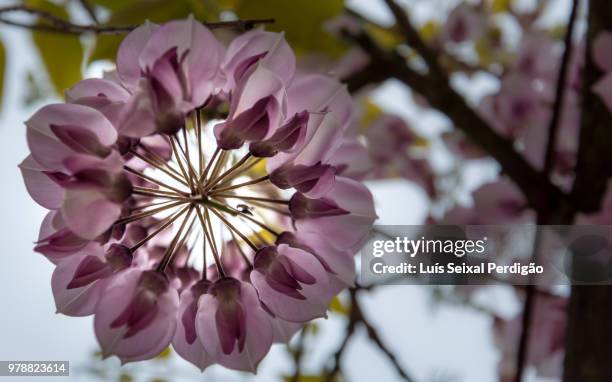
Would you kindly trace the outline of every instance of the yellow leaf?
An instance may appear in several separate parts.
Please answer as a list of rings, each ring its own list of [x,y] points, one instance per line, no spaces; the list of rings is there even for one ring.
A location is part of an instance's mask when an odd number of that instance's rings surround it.
[[[419,29],[420,34],[424,40],[428,42],[433,41],[440,31],[440,24],[432,20],[427,22]]]
[[[373,24],[365,24],[365,29],[374,40],[381,46],[390,50],[394,48],[399,44],[403,42],[403,37],[399,34],[392,28],[387,28],[383,27]]]
[[[365,99],[361,102],[362,114],[360,124],[360,128],[364,131],[368,129],[375,120],[385,113],[376,103],[375,103],[369,99]]]
[[[332,299],[332,300],[329,306],[329,310],[332,312],[343,315],[348,315],[350,312],[350,307],[348,307],[342,303],[338,296],[337,296]]]
[[[509,11],[512,5],[512,0],[493,0],[493,1],[491,5],[491,9],[493,13],[500,13]]]
[[[165,349],[153,359],[157,360],[166,360],[169,358],[170,358],[172,352],[170,348],[169,347]]]
[[[426,138],[418,136],[417,137],[412,144],[412,146],[418,149],[421,148],[428,148],[429,146],[429,142]]]
[[[274,31],[285,31],[287,39],[298,55],[314,52],[326,54],[331,57],[339,57],[346,49],[345,44],[333,36],[324,29],[324,23],[337,16],[343,11],[344,5],[343,0],[295,0],[291,1],[283,0],[239,0],[236,12],[240,18],[275,18],[275,23],[266,26],[266,29]]]
[[[64,90],[72,86],[81,79],[81,67],[83,60],[83,49],[78,36],[56,33],[51,33],[43,31],[32,31],[32,38],[45,66],[51,82],[58,95],[63,95]],[[45,0],[31,0],[25,4],[47,12],[64,19],[69,19],[68,13],[63,7]]]

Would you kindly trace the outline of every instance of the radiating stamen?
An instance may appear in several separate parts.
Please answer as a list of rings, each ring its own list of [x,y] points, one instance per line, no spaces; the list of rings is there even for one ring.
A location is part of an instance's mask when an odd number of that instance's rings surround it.
[[[219,183],[225,178],[241,167],[251,156],[250,152],[242,158],[238,161],[229,169],[223,173],[223,174],[209,182],[210,183],[206,186],[205,191],[206,191],[212,188]]]
[[[181,145],[179,138],[176,139],[177,145],[185,160],[186,165],[189,175],[190,181],[194,186],[195,189],[198,189],[198,185],[196,182],[198,176],[191,162],[191,159],[189,153],[189,144],[186,133],[186,129],[183,129],[183,134],[184,138],[185,148]]]
[[[213,196],[218,197],[229,199],[234,199],[251,200],[270,203],[289,205],[289,201],[288,200],[276,199],[260,197],[247,196],[228,194],[220,193]]]
[[[199,219],[206,238],[210,244],[210,245],[218,272],[222,277],[225,277],[225,273],[216,247],[216,244],[212,237],[212,233],[210,233],[205,220],[199,208],[200,207],[196,207],[197,214]],[[206,213],[208,208],[203,207]],[[206,268],[204,268],[203,272],[206,273]]]
[[[229,151],[222,151],[217,162],[214,167],[209,177],[208,183],[219,175],[219,173],[225,165],[229,157],[230,153]]]
[[[158,186],[166,188],[170,190],[174,191],[179,194],[188,195],[185,192],[167,184],[159,180],[153,178],[134,169],[126,165],[124,165],[124,170],[152,183],[157,184]]]
[[[159,272],[164,272],[168,264],[169,264],[170,258],[180,237],[182,233],[185,228],[186,224],[189,219],[192,212],[195,206],[190,204],[188,212],[181,225],[177,233],[174,237],[161,260],[156,270]]]
[[[137,152],[130,149],[130,153],[153,167],[163,172],[177,181],[188,187],[189,187],[185,180],[180,177],[180,174],[172,171],[175,169],[170,168],[166,163],[162,164],[144,156]]]
[[[122,218],[116,221],[113,225],[118,225],[125,224],[146,218],[152,216],[156,214],[178,206],[186,203],[186,201],[178,201],[171,204],[153,209],[154,210],[145,211],[141,213]]]
[[[132,212],[146,209],[147,208],[164,205],[166,205],[173,202],[175,200],[171,199],[168,199],[170,200],[165,200],[153,202],[145,204],[132,207],[129,209],[131,213]]]
[[[264,182],[269,180],[269,175],[267,175],[262,177],[245,182],[225,187],[221,188],[214,188],[213,186],[212,190],[211,195],[215,195],[215,193],[223,192],[242,187],[250,185],[253,185]]]
[[[195,113],[196,117],[196,130],[198,149],[198,159],[199,165],[198,170],[200,175],[201,174],[203,170],[204,165],[203,162],[204,161],[202,149],[202,134],[201,123],[202,125],[200,110],[196,109]],[[199,184],[199,176],[198,179],[197,177]]]
[[[259,248],[253,243],[241,232],[226,219],[218,212],[214,209],[210,209],[228,228],[233,231],[244,241],[256,252]]]
[[[134,252],[139,248],[150,240],[170,225],[175,221],[183,214],[187,211],[190,206],[186,206],[181,210],[177,212],[166,221],[159,227],[154,231],[146,237],[141,240],[130,248],[131,251]]]
[[[239,217],[245,224],[256,238],[260,245],[261,248],[261,246],[265,246],[269,244],[265,238],[261,235],[260,231],[254,228],[253,227],[248,220],[243,217],[245,216],[239,216]]]
[[[173,192],[166,191],[155,189],[147,188],[145,187],[133,186],[133,194],[151,197],[155,197],[171,199],[180,200],[187,200],[187,195],[183,194],[177,194]]]
[[[260,203],[256,201],[249,201],[249,204],[255,206],[269,210],[285,216],[291,216],[290,212],[286,210],[282,210],[273,206],[267,205],[264,203]]]
[[[232,237],[232,239],[236,244],[236,246],[241,256],[247,265],[249,269],[250,269],[254,268],[250,260],[239,244],[235,234],[234,231],[231,230],[229,231]]]
[[[221,151],[222,150],[218,147],[217,147],[212,156],[205,169],[200,176],[199,181],[200,184],[205,180],[213,164]]]
[[[236,209],[224,203],[223,202],[223,206],[228,209],[229,209],[234,212],[234,216],[239,216],[244,218],[254,223],[263,229],[278,237],[280,234],[267,225],[257,220],[251,216],[242,211]]]
[[[173,155],[180,168],[182,174],[184,178],[189,184],[191,191],[194,192],[195,190],[191,177],[188,176],[186,171],[181,160],[180,156],[176,147],[175,140],[173,136],[169,136],[173,153]]]

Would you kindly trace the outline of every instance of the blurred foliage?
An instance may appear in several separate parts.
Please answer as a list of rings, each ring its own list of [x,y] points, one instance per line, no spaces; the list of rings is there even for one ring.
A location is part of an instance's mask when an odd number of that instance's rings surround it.
[[[117,5],[115,0],[96,0],[95,3],[112,3],[112,12],[106,24],[116,26],[133,25],[142,24],[146,20],[158,23],[164,22],[178,18],[183,18],[194,12],[190,5],[191,1],[183,0],[170,1],[164,0],[146,0],[124,1],[120,2],[122,6]],[[125,35],[102,35],[97,37],[95,49],[89,59],[91,61],[103,59],[114,60],[118,47]]]
[[[513,0],[493,0],[491,5],[491,9],[493,13],[500,13],[509,11],[511,9],[512,1]]]
[[[334,57],[340,56],[345,50],[344,44],[330,34],[325,31],[324,23],[340,14],[344,8],[344,2],[340,0],[312,0],[308,1],[264,0],[253,1],[243,0],[237,1],[236,14],[241,18],[275,18],[275,23],[268,26],[268,29],[275,31],[285,31],[287,39],[298,55],[314,51]]]
[[[288,40],[299,56],[312,53],[321,54],[333,58],[339,58],[347,49],[345,44],[326,30],[325,24],[344,11],[344,0],[302,0],[294,1],[272,0],[124,0],[88,0],[101,18],[101,24],[111,26],[128,26],[141,24],[148,20],[159,24],[173,19],[184,18],[192,14],[200,21],[209,22],[237,19],[274,18],[275,22],[265,27],[274,31],[284,31]],[[114,61],[118,47],[125,34],[104,34],[93,37],[94,41],[75,35],[37,31],[31,31],[32,40],[44,66],[53,92],[61,97],[65,90],[80,80],[85,59],[88,63],[99,60],[107,60]],[[48,12],[54,15],[77,24],[91,24],[93,21],[85,17],[83,12],[74,12],[75,1],[25,0],[24,5]],[[30,75],[27,80],[29,85],[26,103],[31,103],[47,95]],[[397,36],[383,28],[372,27],[371,33],[388,47],[397,42]],[[0,40],[0,73],[4,72],[5,62],[4,47]],[[93,46],[85,58],[85,47],[93,41]],[[4,77],[0,75],[0,89]],[[81,17],[75,18],[78,13]]]
[[[63,95],[64,90],[73,85],[81,79],[81,68],[83,59],[84,51],[78,36],[44,32],[38,31],[33,31],[32,34],[33,41],[47,70],[50,81],[58,95]],[[46,11],[56,16],[63,18],[68,19],[68,11],[63,7],[46,0],[29,0],[25,3],[32,7]]]
[[[346,315],[350,314],[350,307],[346,305],[342,302],[338,296],[336,296],[331,302],[329,308],[330,311],[334,313],[342,315]]]
[[[250,19],[255,18],[275,18],[275,23],[266,27],[274,31],[285,31],[287,38],[298,54],[304,54],[314,51],[337,57],[345,51],[344,44],[323,29],[322,25],[342,12],[344,5],[342,0],[287,1],[279,0],[207,0],[203,1],[189,0],[140,0],[130,1],[96,0],[91,2],[103,7],[112,12],[105,24],[112,25],[130,25],[141,24],[146,20],[159,23],[178,18],[183,18],[191,14],[201,21],[209,22],[218,21],[223,17]],[[119,44],[123,36],[119,35],[104,35],[97,38],[95,49],[89,61],[104,59],[113,60]]]

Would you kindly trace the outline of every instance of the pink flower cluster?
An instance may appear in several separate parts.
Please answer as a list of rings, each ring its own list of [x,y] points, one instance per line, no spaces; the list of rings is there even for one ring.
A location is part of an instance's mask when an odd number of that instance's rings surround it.
[[[226,49],[203,24],[191,18],[158,25],[147,23],[129,34],[118,49],[116,70],[101,79],[85,79],[66,92],[66,102],[42,107],[27,122],[27,139],[31,154],[20,165],[27,189],[35,201],[50,210],[42,224],[36,249],[56,265],[51,284],[58,312],[72,316],[95,315],[95,333],[105,356],[117,355],[123,363],[153,358],[171,344],[178,354],[201,369],[215,363],[237,370],[254,371],[274,342],[285,342],[308,321],[325,315],[330,301],[339,291],[353,284],[355,272],[353,256],[369,233],[376,216],[370,192],[359,180],[364,174],[349,171],[353,153],[361,153],[356,139],[345,136],[352,119],[353,103],[344,86],[326,75],[298,73],[293,52],[282,34],[254,30],[236,37]]]

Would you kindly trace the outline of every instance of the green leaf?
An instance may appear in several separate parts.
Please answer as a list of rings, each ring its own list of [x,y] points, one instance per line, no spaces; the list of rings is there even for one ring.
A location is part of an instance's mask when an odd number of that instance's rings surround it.
[[[50,80],[57,94],[62,96],[65,89],[72,86],[82,78],[81,67],[83,60],[83,48],[78,36],[40,31],[32,31],[32,37],[35,45],[45,66]],[[33,0],[25,2],[28,5],[40,9],[62,18],[68,20],[69,16],[65,8],[46,0]]]
[[[266,29],[274,31],[285,31],[287,39],[298,55],[306,53],[322,53],[332,57],[338,57],[345,51],[346,47],[344,43],[326,31],[323,24],[343,12],[344,2],[341,0],[296,0],[292,1],[280,0],[261,0],[255,1],[241,0],[236,9],[236,13],[241,19],[258,18],[274,18],[275,22],[266,26]]]
[[[138,25],[142,24],[147,20],[158,23],[160,23],[175,19],[185,18],[193,11],[190,0],[137,0],[129,2],[123,2],[124,6],[114,11],[107,22],[108,25],[120,26],[131,25]],[[92,61],[107,59],[114,61],[118,47],[125,35],[99,35],[96,40],[96,46],[89,60]]]

